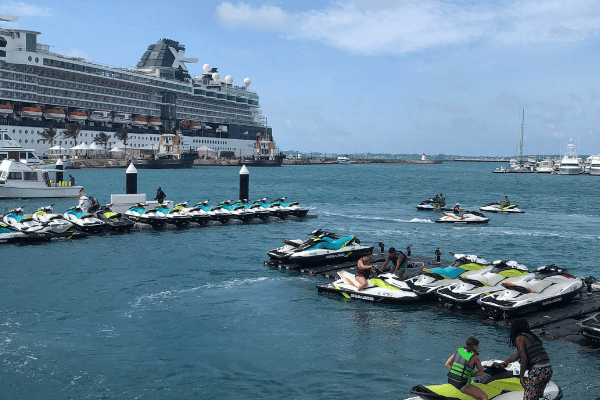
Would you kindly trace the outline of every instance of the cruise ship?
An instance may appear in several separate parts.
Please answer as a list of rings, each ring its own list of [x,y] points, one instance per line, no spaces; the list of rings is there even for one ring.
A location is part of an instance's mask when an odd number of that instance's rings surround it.
[[[280,153],[274,144],[272,132],[259,108],[259,95],[249,90],[250,78],[245,78],[242,86],[235,86],[230,75],[221,78],[217,69],[204,63],[201,75],[191,77],[186,64],[197,63],[197,59],[184,57],[186,47],[175,40],[161,39],[156,43],[149,45],[135,68],[118,68],[97,64],[78,57],[68,57],[52,52],[49,45],[38,43],[40,32],[0,27],[0,131],[6,132],[24,148],[33,148],[37,155],[44,156],[51,146],[58,145],[68,149],[75,144],[73,139],[64,139],[61,134],[68,124],[77,123],[82,127],[76,142],[91,145],[95,137],[102,132],[109,136],[108,147],[120,143],[113,134],[125,127],[128,131],[127,149],[151,149],[157,145],[163,132],[174,131],[182,135],[182,149],[192,151],[207,147],[218,156],[252,157],[259,155],[267,140],[271,142],[272,155]],[[41,141],[40,133],[47,128],[56,128],[58,133],[51,144]],[[17,17],[0,15],[1,22],[15,21]]]

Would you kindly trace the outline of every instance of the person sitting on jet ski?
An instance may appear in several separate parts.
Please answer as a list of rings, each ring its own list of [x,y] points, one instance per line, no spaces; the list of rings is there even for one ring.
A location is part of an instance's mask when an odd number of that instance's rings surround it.
[[[357,265],[358,273],[357,271],[356,279],[360,284],[357,290],[360,291],[365,288],[368,284],[368,280],[370,277],[371,273],[377,273],[374,266],[371,265],[370,262],[371,253],[366,254],[358,260]]]
[[[439,196],[439,203],[441,204],[445,204],[445,199],[442,193],[440,193]]]
[[[390,247],[388,256],[386,258],[381,270],[383,272],[391,260],[392,264],[390,268],[390,272],[398,275],[401,280],[404,280],[404,273],[406,270],[408,262],[408,257],[404,253],[400,251],[396,251],[395,247]]]
[[[460,203],[457,203],[454,208],[453,211],[454,214],[456,215],[460,215],[461,219],[460,217],[461,221],[464,217],[463,213],[462,215],[461,213],[467,210],[463,209],[460,209]]]
[[[517,347],[517,353],[501,363],[502,368],[510,363],[520,358],[520,378],[521,384],[525,390],[523,400],[536,399],[543,399],[545,388],[552,376],[553,372],[547,352],[545,350],[541,341],[530,329],[527,320],[520,318],[513,321],[509,338],[509,347]],[[529,368],[528,380],[525,382],[524,373]]]
[[[446,368],[449,369],[448,378],[448,383],[460,390],[461,392],[480,400],[488,400],[488,396],[479,388],[471,384],[471,378],[474,376],[480,376],[484,374],[484,370],[478,355],[479,343],[478,339],[471,337],[467,339],[465,348],[459,348],[445,363]]]
[[[87,211],[90,213],[92,213],[98,210],[100,207],[99,203],[97,199],[91,196],[89,198],[91,202],[91,204]]]
[[[501,200],[499,203],[503,204],[503,207],[506,207],[510,205],[510,202],[508,198],[506,197],[508,196],[504,196],[504,200]]]

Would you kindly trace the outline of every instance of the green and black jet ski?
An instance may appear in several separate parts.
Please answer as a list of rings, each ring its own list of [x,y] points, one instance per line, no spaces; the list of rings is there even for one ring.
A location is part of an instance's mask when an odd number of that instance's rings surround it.
[[[517,362],[510,363],[506,368],[500,366],[501,360],[491,360],[482,362],[484,369],[484,375],[472,378],[472,384],[476,386],[486,393],[490,400],[523,400],[524,391],[519,378],[520,364]],[[412,388],[410,392],[417,396],[405,400],[474,400],[473,397],[463,393],[451,384],[446,383],[439,385],[418,385]],[[563,395],[562,390],[554,382],[550,381],[546,387],[544,394],[544,400],[557,400],[562,399]]]

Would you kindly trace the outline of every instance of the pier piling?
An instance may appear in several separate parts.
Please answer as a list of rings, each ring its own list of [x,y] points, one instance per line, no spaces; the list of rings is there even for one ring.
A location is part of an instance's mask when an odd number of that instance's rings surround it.
[[[249,198],[249,172],[245,165],[244,165],[239,172],[240,178],[239,199],[242,200],[248,200]]]
[[[126,172],[126,194],[137,194],[137,170],[133,164],[132,162],[127,169]]]

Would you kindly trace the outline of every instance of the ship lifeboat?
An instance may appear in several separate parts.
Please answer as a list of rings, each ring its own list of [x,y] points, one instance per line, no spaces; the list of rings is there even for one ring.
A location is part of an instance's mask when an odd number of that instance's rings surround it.
[[[198,130],[202,128],[202,123],[200,122],[191,122],[190,125],[190,129],[194,130]]]
[[[96,110],[97,111],[92,111],[89,116],[90,121],[101,122],[107,122],[111,120],[111,117],[110,112],[106,111]]]
[[[42,116],[42,111],[40,107],[23,107],[21,110],[21,115],[22,117],[31,118],[38,118]]]
[[[8,115],[12,114],[13,110],[13,109],[12,105],[8,104],[0,104],[0,115]]]
[[[72,121],[84,121],[88,119],[87,115],[85,111],[73,111],[69,113],[69,120]]]
[[[152,126],[158,126],[162,125],[162,122],[160,118],[150,118],[148,122],[149,125]]]
[[[148,123],[147,119],[144,117],[140,116],[136,116],[132,118],[132,124],[136,126],[146,126]]]
[[[66,115],[64,110],[60,109],[47,109],[43,112],[44,118],[49,119],[56,120],[60,120],[65,119]]]
[[[112,119],[113,123],[127,124],[132,122],[132,118],[131,114],[127,113],[118,112],[116,113],[115,113]]]
[[[191,124],[191,122],[186,120],[180,122],[180,127],[183,128],[189,128]]]

